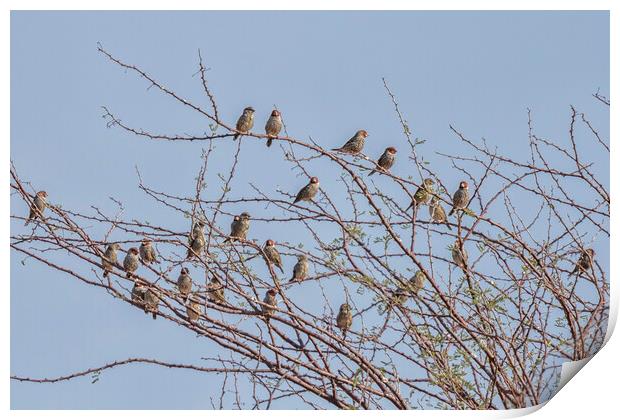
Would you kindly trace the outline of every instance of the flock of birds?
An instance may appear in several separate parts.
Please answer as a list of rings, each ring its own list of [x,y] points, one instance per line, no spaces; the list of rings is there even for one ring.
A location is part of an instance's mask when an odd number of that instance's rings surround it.
[[[431,222],[445,224],[451,230],[446,213],[433,191],[435,182],[427,177],[417,190],[408,209],[422,205],[428,205]],[[123,261],[122,267],[130,279],[141,264],[158,263],[157,254],[150,239],[144,239],[139,248],[129,248]],[[190,298],[193,286],[188,268],[182,267],[177,282],[178,291],[185,300],[188,320],[193,323],[199,319],[201,311],[201,303]],[[134,280],[132,292],[132,301],[156,319],[160,298],[156,290]],[[189,237],[187,256],[188,261],[201,255],[206,243],[204,233],[205,223],[197,219],[193,224]],[[394,291],[394,302],[402,306],[412,292],[415,296],[423,288],[426,280],[424,273],[417,271],[405,287],[400,287]],[[244,212],[233,217],[229,236],[224,242],[245,241],[249,230],[251,217],[249,213]],[[114,268],[118,266],[118,252],[120,248],[119,243],[110,243],[102,255],[103,276],[107,278]],[[333,150],[337,152],[356,155],[362,152],[368,132],[360,130],[341,147]],[[469,202],[468,182],[461,181],[457,190],[453,195],[450,216],[457,211],[466,209]],[[235,139],[249,133],[253,127],[255,110],[251,107],[246,107],[237,121]],[[273,139],[277,138],[283,126],[280,111],[273,110],[265,126],[265,131],[268,137],[267,146],[271,146]],[[274,241],[268,238],[262,249],[264,258],[268,265],[273,265],[283,272],[282,259]],[[31,221],[42,217],[47,204],[47,193],[39,190],[32,201],[26,225]],[[340,306],[336,319],[336,325],[345,336],[352,324],[352,308],[347,302]],[[397,151],[394,147],[387,147],[376,164],[376,168],[369,175],[378,172],[387,173],[394,164]],[[319,190],[319,181],[317,177],[311,177],[308,184],[301,189],[296,196],[293,203],[304,201],[312,202]],[[275,311],[277,304],[277,291],[272,288],[267,291],[261,305],[260,313],[268,321]],[[208,285],[207,294],[209,301],[220,304],[225,303],[224,285],[215,276]],[[308,276],[309,268],[307,255],[300,254],[294,267],[290,281],[302,281]],[[594,256],[594,249],[587,249],[582,252],[571,274],[587,271],[591,268]],[[452,249],[452,259],[457,266],[466,269],[468,255],[457,239]]]

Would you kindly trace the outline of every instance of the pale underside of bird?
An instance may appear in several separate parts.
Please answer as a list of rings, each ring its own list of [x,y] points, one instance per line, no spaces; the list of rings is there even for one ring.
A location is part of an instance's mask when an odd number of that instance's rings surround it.
[[[237,121],[236,126],[237,133],[234,135],[233,139],[235,140],[243,134],[248,134],[253,127],[254,123],[254,116],[255,110],[251,107],[246,107],[241,115]]]
[[[38,191],[32,201],[30,208],[29,215],[25,223],[26,226],[32,221],[38,219],[43,218],[43,213],[47,206],[47,192],[43,191]]]
[[[346,337],[346,333],[350,328],[352,324],[352,314],[350,306],[345,303],[340,306],[336,321],[336,325],[341,330],[343,337]]]

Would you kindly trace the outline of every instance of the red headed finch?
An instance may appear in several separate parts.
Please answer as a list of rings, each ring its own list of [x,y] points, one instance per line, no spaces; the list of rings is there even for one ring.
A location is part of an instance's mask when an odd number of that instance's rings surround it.
[[[123,262],[123,266],[126,272],[128,277],[131,278],[133,273],[138,269],[139,265],[139,252],[137,248],[133,247],[128,250]]]
[[[283,272],[282,263],[281,257],[276,247],[275,248],[275,243],[272,239],[268,239],[265,243],[263,250],[267,263],[273,264],[280,269],[281,272]]]
[[[369,176],[373,175],[376,171],[389,172],[389,170],[394,164],[397,151],[395,147],[388,147],[381,156],[378,161],[376,169],[371,172]]]
[[[319,189],[320,184],[318,177],[311,177],[310,182],[299,191],[293,203],[293,204],[297,203],[301,201],[311,201],[316,195]]]
[[[454,193],[453,198],[453,207],[448,215],[450,216],[457,210],[466,208],[469,201],[468,184],[466,181],[461,181],[459,185],[459,189]]]
[[[265,127],[265,131],[269,138],[266,143],[267,147],[272,146],[273,138],[278,136],[283,126],[280,112],[277,110],[273,110],[269,118],[266,123]]]
[[[234,216],[233,221],[231,224],[231,232],[229,237],[224,241],[227,242],[237,239],[238,240],[245,240],[250,226],[250,213],[244,212],[237,216]]]
[[[368,135],[367,131],[363,130],[358,130],[352,138],[345,143],[342,147],[331,150],[344,153],[354,154],[358,154],[363,150],[365,139]]]

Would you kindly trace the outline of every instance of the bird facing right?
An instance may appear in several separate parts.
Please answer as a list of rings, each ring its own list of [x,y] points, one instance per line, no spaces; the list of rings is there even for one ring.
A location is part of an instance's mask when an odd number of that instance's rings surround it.
[[[48,195],[46,191],[40,191],[36,193],[36,194],[31,205],[29,214],[28,218],[25,223],[25,225],[29,225],[30,221],[35,220],[39,218],[42,218],[43,212],[47,206],[47,202],[46,200]]]
[[[318,177],[311,177],[309,183],[300,190],[297,195],[293,203],[293,204],[297,203],[301,201],[312,201],[316,195],[319,189],[320,184]]]
[[[254,122],[254,116],[255,110],[251,107],[246,107],[243,111],[242,115],[239,118],[236,124],[237,133],[234,135],[233,140],[235,140],[241,136],[241,135],[246,134],[253,128]]]
[[[370,172],[369,177],[378,171],[383,172],[389,172],[395,161],[396,154],[397,152],[396,148],[392,147],[388,147],[380,157],[378,161],[375,169]]]
[[[358,130],[353,137],[346,142],[342,147],[331,150],[334,151],[351,154],[356,154],[360,153],[363,149],[366,137],[368,137],[368,134],[366,130]]]

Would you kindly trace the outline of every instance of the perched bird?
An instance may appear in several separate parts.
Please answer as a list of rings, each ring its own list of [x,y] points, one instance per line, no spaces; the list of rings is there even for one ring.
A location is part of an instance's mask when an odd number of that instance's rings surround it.
[[[31,221],[42,217],[44,211],[47,206],[47,197],[48,195],[46,191],[40,191],[36,193],[36,194],[30,207],[30,210],[28,218],[25,223],[25,226],[29,224]]]
[[[189,246],[186,259],[192,259],[196,256],[200,256],[205,245],[205,240],[203,228],[204,228],[204,222],[200,220],[197,220],[194,225],[190,234],[189,238]]]
[[[431,199],[434,187],[434,180],[430,178],[423,179],[423,184],[419,186],[414,195],[413,199],[411,203],[406,210],[408,210],[413,207],[417,207],[418,205],[427,204]]]
[[[320,184],[318,177],[311,177],[310,182],[299,191],[293,203],[293,204],[297,203],[301,201],[311,201],[316,195],[319,189]]]
[[[433,196],[430,203],[429,207],[429,214],[432,222],[442,224],[446,224],[446,225],[450,231],[452,229],[449,223],[444,209],[437,198],[437,197]]]
[[[267,291],[263,300],[262,311],[263,316],[264,316],[268,322],[270,318],[275,312],[275,307],[277,306],[276,293],[277,293],[275,289],[271,289]]]
[[[400,306],[404,305],[409,297],[408,292],[406,289],[399,287],[396,290],[392,291],[392,299],[393,303]]]
[[[186,313],[188,318],[191,323],[195,323],[200,318],[201,312],[201,304],[198,300],[197,301],[198,297],[192,297],[186,306]]]
[[[239,215],[234,217],[233,221],[231,224],[231,232],[229,237],[223,242],[228,242],[235,239],[240,240],[245,240],[250,226],[250,213],[244,212]]]
[[[584,251],[582,251],[573,271],[572,270],[571,275],[577,273],[581,273],[589,270],[592,266],[595,253],[594,249],[589,248]]]
[[[369,176],[373,175],[376,171],[387,172],[394,164],[397,151],[395,147],[388,147],[381,156],[378,161],[376,169],[371,172]]]
[[[177,282],[177,287],[182,297],[187,300],[192,288],[193,283],[191,278],[189,274],[189,269],[185,267],[182,267]]]
[[[342,147],[331,150],[344,153],[354,154],[358,154],[363,150],[365,139],[368,135],[367,131],[363,130],[358,130],[352,138],[347,141]]]
[[[255,110],[251,107],[246,107],[243,111],[242,115],[239,118],[236,124],[236,129],[238,133],[232,138],[235,140],[240,136],[249,132],[252,128],[254,124],[254,116]]]
[[[108,245],[103,255],[102,260],[102,265],[104,269],[103,275],[104,279],[109,277],[109,273],[114,267],[118,262],[117,252],[120,247],[118,243],[113,243]]]
[[[146,313],[151,312],[154,320],[157,316],[158,307],[160,298],[158,292],[152,288],[148,288],[144,294],[144,309]]]
[[[448,215],[451,216],[457,209],[465,209],[469,201],[468,184],[466,181],[461,181],[459,185],[459,189],[454,193],[453,198],[453,207]]]
[[[135,281],[132,290],[131,299],[132,297],[132,302],[141,308],[144,309],[144,300],[146,289],[145,287],[136,282]]]
[[[211,301],[220,304],[225,304],[225,296],[224,287],[218,279],[214,277],[211,281],[208,286],[208,296]]]
[[[149,264],[152,262],[158,262],[156,252],[154,248],[150,239],[143,239],[140,246],[139,251],[141,259],[144,263]]]
[[[417,295],[419,291],[423,288],[426,280],[426,276],[424,274],[421,270],[418,270],[410,280],[410,288],[413,293]]]
[[[307,276],[309,268],[308,263],[308,259],[306,255],[303,254],[298,256],[298,260],[293,269],[293,273],[292,277],[289,281],[304,281]]]
[[[269,118],[266,123],[265,127],[265,131],[269,138],[266,143],[267,147],[271,147],[273,141],[273,137],[277,137],[282,129],[283,125],[280,112],[277,110],[273,110]]]
[[[454,244],[452,248],[452,258],[455,264],[464,269],[467,262],[468,256],[467,251],[463,248],[462,252],[461,253],[460,244],[458,240],[454,243]]]
[[[126,272],[128,277],[131,278],[133,273],[138,269],[139,265],[139,252],[137,248],[133,247],[128,250],[123,263],[123,267]]]
[[[352,314],[350,304],[345,303],[340,306],[336,321],[337,327],[341,329],[344,338],[346,334],[352,324]]]
[[[263,250],[267,263],[271,263],[280,269],[281,272],[283,272],[282,263],[281,257],[276,247],[275,248],[275,243],[272,239],[268,239],[265,243]]]

